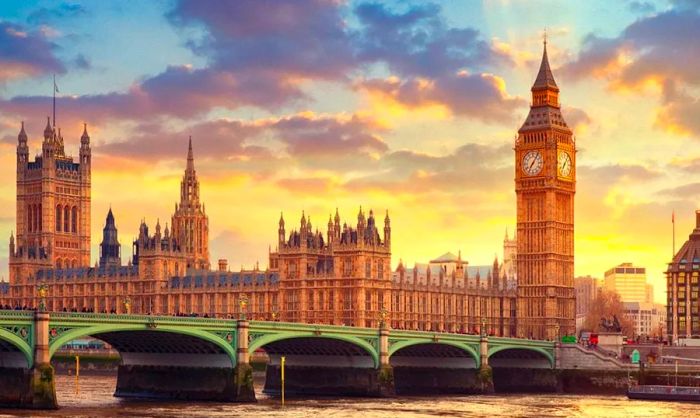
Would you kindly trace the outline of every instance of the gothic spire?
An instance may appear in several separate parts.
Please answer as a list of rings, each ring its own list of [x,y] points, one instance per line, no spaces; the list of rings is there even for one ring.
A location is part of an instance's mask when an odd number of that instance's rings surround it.
[[[194,162],[192,144],[192,139],[190,135],[189,140],[188,150],[187,161],[187,171],[189,172],[193,172],[194,170]]]
[[[21,124],[21,129],[18,135],[18,141],[21,142],[27,142],[27,135],[25,131],[24,121],[22,121]]]
[[[84,123],[84,130],[81,137],[81,144],[84,144],[89,143],[90,139],[89,135],[87,131],[87,123]]]
[[[47,124],[44,131],[44,138],[47,140],[52,136],[53,130],[51,126],[51,121],[50,117],[47,117]]]
[[[115,225],[115,221],[111,207],[112,206],[110,206],[106,219],[106,225],[110,225],[113,226]]]
[[[559,90],[552,73],[548,59],[547,50],[547,45],[546,38],[545,36],[542,58],[538,74],[536,79],[532,87],[532,90],[549,89]]]

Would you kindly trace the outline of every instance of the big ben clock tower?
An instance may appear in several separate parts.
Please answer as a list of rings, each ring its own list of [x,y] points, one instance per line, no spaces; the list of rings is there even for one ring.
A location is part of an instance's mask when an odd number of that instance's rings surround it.
[[[532,89],[532,102],[528,116],[519,131],[515,144],[515,186],[517,201],[517,256],[518,291],[517,310],[518,336],[526,338],[551,339],[575,332],[574,253],[574,201],[576,168],[575,164],[576,150],[572,132],[562,117],[559,100],[559,90],[549,65],[545,40],[541,65]]]

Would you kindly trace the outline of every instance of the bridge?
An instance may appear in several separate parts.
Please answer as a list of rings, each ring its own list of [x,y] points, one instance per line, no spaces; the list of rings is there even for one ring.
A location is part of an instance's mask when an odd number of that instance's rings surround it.
[[[458,393],[481,393],[506,390],[514,387],[551,390],[556,386],[555,371],[560,347],[553,342],[459,334],[397,330],[382,326],[378,329],[294,323],[184,317],[23,311],[0,311],[0,405],[42,409],[57,408],[55,384],[51,358],[61,346],[77,338],[89,336],[105,341],[119,351],[121,357],[115,396],[235,402],[254,402],[255,396],[250,355],[257,351],[265,351],[269,357],[266,373],[264,392],[279,393],[281,356],[285,356],[286,372],[285,390],[288,394],[350,396],[391,396],[395,394]]]

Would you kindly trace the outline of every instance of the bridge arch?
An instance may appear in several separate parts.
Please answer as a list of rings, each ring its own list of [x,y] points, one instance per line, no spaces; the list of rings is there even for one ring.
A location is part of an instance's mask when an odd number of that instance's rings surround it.
[[[13,348],[20,352],[26,361],[27,368],[31,368],[33,364],[33,348],[25,341],[22,338],[6,329],[0,327],[0,342],[6,342],[6,344],[1,344],[4,351],[12,351]]]
[[[53,356],[58,349],[65,344],[75,339],[88,336],[100,339],[100,336],[132,333],[146,335],[159,335],[153,333],[161,333],[165,336],[179,335],[185,337],[191,340],[198,340],[214,346],[222,352],[229,359],[231,368],[236,365],[236,350],[228,341],[210,332],[194,328],[187,328],[169,325],[159,325],[155,328],[149,328],[141,324],[100,324],[95,326],[81,327],[68,330],[58,335],[54,340],[50,342],[49,355]]]
[[[493,361],[491,361],[495,354],[499,353],[503,353],[507,351],[527,353],[536,354],[546,359],[549,365],[549,368],[554,368],[555,364],[554,354],[544,348],[532,346],[512,345],[504,345],[490,346],[488,352],[489,364],[494,366]]]
[[[377,351],[374,346],[362,338],[345,335],[331,334],[318,334],[311,332],[284,332],[265,335],[259,337],[250,342],[249,347],[249,352],[252,353],[259,349],[264,349],[265,347],[275,343],[293,340],[327,340],[336,341],[350,345],[360,349],[370,357],[374,368],[379,368],[379,356]]]
[[[394,343],[390,346],[388,354],[390,359],[395,354],[401,350],[411,347],[422,346],[420,345],[431,346],[452,347],[460,350],[468,354],[468,358],[472,359],[475,363],[476,368],[480,368],[480,356],[476,349],[467,344],[451,341],[416,340],[405,340]]]

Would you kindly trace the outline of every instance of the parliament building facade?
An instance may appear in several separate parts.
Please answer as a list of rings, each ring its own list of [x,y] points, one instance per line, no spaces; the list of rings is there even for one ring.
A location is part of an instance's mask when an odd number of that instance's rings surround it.
[[[98,312],[235,317],[242,315],[255,319],[372,327],[387,319],[393,328],[468,333],[486,332],[501,336],[555,338],[554,329],[561,327],[561,333],[573,333],[573,207],[575,149],[571,133],[559,112],[558,89],[550,72],[545,49],[540,71],[533,89],[533,106],[515,144],[516,160],[517,231],[514,239],[505,238],[503,259],[488,266],[470,266],[461,256],[448,253],[427,263],[391,269],[392,226],[388,212],[381,215],[360,208],[355,222],[342,222],[338,211],[329,217],[325,234],[313,228],[310,217],[303,213],[297,225],[290,225],[280,216],[275,251],[269,251],[268,267],[231,272],[223,258],[212,268],[209,252],[209,226],[196,172],[191,138],[177,204],[169,225],[150,227],[143,220],[129,260],[122,260],[115,217],[111,207],[106,217],[98,262],[90,267],[90,196],[91,150],[87,126],[82,135],[78,162],[65,155],[62,133],[47,122],[40,156],[29,162],[28,138],[22,123],[17,150],[17,234],[10,237],[10,285],[0,286],[0,306],[32,308],[39,305],[37,287],[48,286],[47,307],[50,311],[83,310]]]

